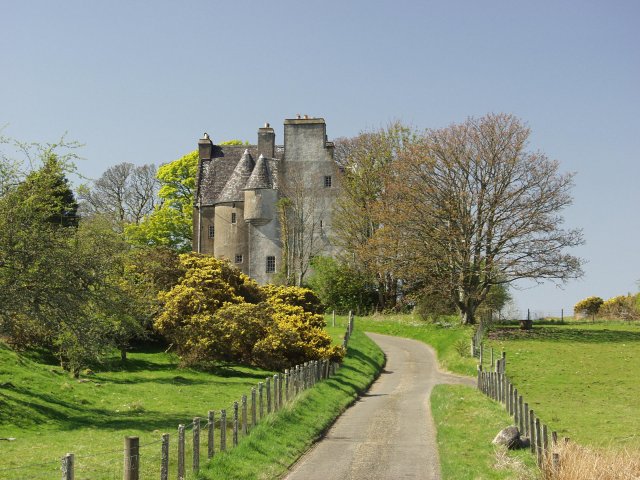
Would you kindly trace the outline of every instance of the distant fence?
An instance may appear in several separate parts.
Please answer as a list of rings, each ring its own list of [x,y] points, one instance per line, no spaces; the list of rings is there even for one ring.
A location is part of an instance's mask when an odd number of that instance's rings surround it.
[[[0,468],[0,479],[51,479],[57,463],[62,480],[75,480],[77,476],[81,478],[94,478],[134,480],[153,478],[186,480],[197,477],[205,444],[207,460],[234,447],[267,415],[276,413],[300,394],[317,383],[334,375],[338,370],[341,364],[327,360],[314,360],[296,366],[267,378],[251,389],[250,395],[243,395],[230,409],[210,410],[206,418],[194,417],[190,425],[178,424],[175,448],[171,452],[170,434],[164,432],[158,440],[142,444],[137,436],[124,437],[124,449],[116,449],[80,456],[68,453],[58,462],[48,462],[11,468]],[[354,316],[350,311],[342,344],[346,351],[354,327]],[[105,471],[98,473],[88,466],[92,460],[105,465]],[[48,472],[34,473],[36,467],[46,468]]]
[[[540,468],[545,464],[551,464],[552,470],[557,470],[560,461],[559,454],[553,453],[553,449],[558,443],[557,433],[552,431],[549,437],[548,428],[530,407],[506,374],[506,352],[501,352],[500,358],[494,358],[494,349],[490,348],[490,371],[483,370],[483,362],[484,350],[482,338],[487,328],[480,324],[471,341],[472,355],[480,359],[477,370],[477,388],[486,395],[504,406],[509,415],[513,417],[515,425],[523,436],[527,437],[530,442],[530,452],[536,456],[537,463]],[[569,438],[563,438],[564,443],[568,442]]]

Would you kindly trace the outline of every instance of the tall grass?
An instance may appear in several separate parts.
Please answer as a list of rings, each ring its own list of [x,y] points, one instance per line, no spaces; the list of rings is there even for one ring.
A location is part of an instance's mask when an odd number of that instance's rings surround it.
[[[609,480],[635,480],[640,479],[640,450],[610,449],[585,447],[572,442],[565,443],[561,442],[552,450],[559,455],[559,461],[556,468],[553,464],[552,457],[547,458],[542,469],[542,479],[547,480],[584,480],[588,479]]]

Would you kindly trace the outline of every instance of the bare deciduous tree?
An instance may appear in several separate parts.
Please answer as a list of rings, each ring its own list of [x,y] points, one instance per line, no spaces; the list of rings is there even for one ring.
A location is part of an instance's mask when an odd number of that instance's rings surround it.
[[[282,231],[284,273],[287,283],[301,286],[309,269],[312,258],[320,253],[326,245],[322,240],[322,224],[325,213],[321,207],[321,192],[318,186],[308,184],[300,173],[293,171],[288,174],[281,187],[283,198],[279,201],[280,219]]]
[[[395,257],[399,252],[393,249],[398,243],[389,238],[382,249],[372,239],[385,221],[373,207],[378,203],[383,204],[387,201],[384,192],[384,172],[391,168],[403,146],[415,136],[412,129],[398,122],[393,122],[384,129],[360,133],[357,137],[336,139],[335,152],[336,161],[344,170],[341,194],[336,204],[334,219],[334,226],[336,241],[345,254],[344,259],[369,278],[375,284],[378,298],[378,311],[394,307],[397,299],[399,280],[396,274]]]
[[[138,224],[144,216],[153,211],[159,186],[156,176],[156,167],[150,164],[137,167],[130,163],[125,162],[110,167],[93,183],[93,187],[83,186],[79,192],[79,196],[82,201],[81,210],[86,214],[98,214],[110,216],[119,228],[128,223]]]
[[[383,214],[386,221],[380,232],[381,246],[386,238],[404,244],[404,255],[398,260],[406,278],[422,282],[454,299],[463,323],[474,323],[476,309],[484,300],[493,285],[510,283],[520,279],[549,280],[561,283],[582,275],[580,259],[567,253],[567,248],[579,245],[583,242],[580,230],[563,230],[562,209],[571,204],[572,173],[558,173],[559,164],[541,153],[526,151],[530,131],[515,116],[504,114],[492,114],[442,129],[426,131],[424,137],[404,148],[396,167],[389,175],[385,194],[390,196]]]

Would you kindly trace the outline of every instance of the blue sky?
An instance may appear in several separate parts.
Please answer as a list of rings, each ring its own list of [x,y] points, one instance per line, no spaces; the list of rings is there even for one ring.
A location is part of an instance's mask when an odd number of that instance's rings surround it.
[[[300,114],[325,117],[329,139],[383,126],[396,118],[419,128],[441,127],[492,111],[516,114],[532,128],[530,147],[560,161],[562,170],[577,172],[573,206],[564,212],[567,226],[583,228],[586,244],[573,252],[587,260],[584,278],[567,285],[563,291],[549,284],[514,292],[518,308],[546,314],[568,313],[576,301],[591,294],[606,298],[636,290],[640,274],[639,236],[640,126],[640,3],[634,0],[590,1],[338,1],[112,1],[108,2],[0,0],[0,125],[6,125],[3,134],[22,140],[52,142],[64,134],[85,144],[78,170],[93,179],[111,165],[126,161],[138,164],[168,162],[195,148],[197,139],[207,130],[215,141],[236,138],[255,142],[257,128],[268,120],[282,140],[282,120]]]

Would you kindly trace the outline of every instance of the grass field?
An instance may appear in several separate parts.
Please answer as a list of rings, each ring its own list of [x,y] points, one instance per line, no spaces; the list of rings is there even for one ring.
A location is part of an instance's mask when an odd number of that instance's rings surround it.
[[[150,459],[160,456],[160,447],[157,443],[164,432],[174,433],[180,423],[189,425],[195,416],[206,417],[207,411],[228,408],[252,387],[271,373],[258,369],[230,365],[207,372],[178,368],[178,359],[173,355],[155,351],[132,352],[125,368],[116,361],[95,369],[95,375],[84,376],[79,383],[60,368],[12,351],[0,342],[0,438],[14,437],[16,441],[1,441],[0,479],[58,478],[60,458],[68,452],[76,454],[76,478],[106,479],[122,477],[122,448],[124,435],[139,435],[143,454]],[[33,468],[10,469],[34,464]],[[144,462],[159,467],[159,462]]]
[[[640,415],[638,408],[640,389],[640,325],[609,322],[571,322],[564,324],[538,324],[530,331],[523,331],[514,326],[495,327],[489,334],[487,346],[507,353],[507,374],[535,411],[553,430],[580,443],[596,446],[640,448]],[[489,361],[485,354],[485,364]]]

